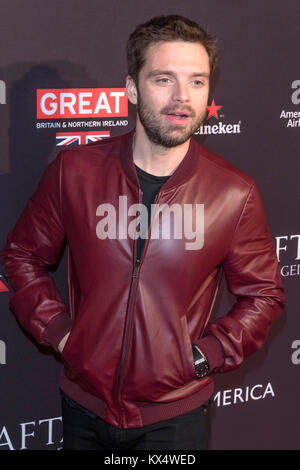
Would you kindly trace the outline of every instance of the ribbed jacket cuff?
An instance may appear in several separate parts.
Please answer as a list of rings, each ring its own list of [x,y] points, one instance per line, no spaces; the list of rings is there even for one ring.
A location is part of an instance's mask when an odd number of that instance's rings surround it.
[[[224,364],[225,356],[223,348],[219,340],[215,336],[211,335],[208,335],[193,343],[198,346],[205,356],[209,364],[210,370],[209,368],[209,373],[214,373],[218,371]]]
[[[57,315],[50,321],[45,330],[43,336],[43,340],[50,344],[58,353],[58,346],[60,342],[67,333],[71,331],[72,325],[72,320],[67,312],[63,312]]]

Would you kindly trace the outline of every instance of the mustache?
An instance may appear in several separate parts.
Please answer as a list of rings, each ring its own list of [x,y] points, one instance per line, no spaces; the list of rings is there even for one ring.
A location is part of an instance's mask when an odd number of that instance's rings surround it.
[[[176,112],[180,112],[184,114],[186,114],[191,117],[195,117],[195,113],[193,109],[192,108],[188,106],[183,107],[175,106],[165,106],[161,111],[162,114],[168,114]]]

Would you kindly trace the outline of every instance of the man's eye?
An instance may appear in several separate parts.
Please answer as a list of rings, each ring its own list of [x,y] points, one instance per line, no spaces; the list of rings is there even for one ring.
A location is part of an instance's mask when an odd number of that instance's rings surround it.
[[[204,83],[200,80],[193,80],[192,83],[193,85],[198,86],[202,86]]]
[[[164,78],[158,78],[156,81],[160,83],[169,83],[170,81],[170,79],[166,77],[162,77]]]

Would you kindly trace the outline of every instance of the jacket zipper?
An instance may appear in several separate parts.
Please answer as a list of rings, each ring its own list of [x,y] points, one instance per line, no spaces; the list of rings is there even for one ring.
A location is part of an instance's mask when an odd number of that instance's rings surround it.
[[[120,393],[121,389],[121,381],[123,376],[128,343],[130,328],[132,313],[132,309],[137,277],[139,272],[141,261],[144,257],[147,246],[149,242],[149,236],[151,221],[148,229],[148,237],[145,244],[142,254],[141,259],[136,258],[132,275],[132,282],[129,296],[130,298],[129,304],[128,315],[126,326],[124,346],[119,373],[117,384],[117,393],[121,409],[122,409]],[[139,192],[139,203],[141,203],[143,194],[141,190]],[[123,412],[121,415],[121,428],[125,427],[123,424]],[[155,196],[154,205],[158,199],[158,195]],[[135,253],[136,251],[137,245],[135,242],[134,247]]]
[[[129,337],[130,325],[132,314],[132,308],[135,291],[136,281],[139,269],[140,263],[140,259],[136,257],[135,261],[132,276],[132,281],[129,296],[129,304],[127,321],[126,325],[124,345],[119,372],[117,384],[117,395],[119,402],[121,410],[121,428],[124,428],[123,421],[123,414],[121,400],[121,382],[123,375],[125,365],[125,361],[127,353],[127,349]],[[141,190],[139,190],[139,204],[142,200],[142,194],[143,194]],[[135,239],[134,248],[134,257],[136,256],[136,252],[137,246],[136,240]]]
[[[118,395],[120,392],[120,387],[124,369],[128,343],[129,336],[130,324],[132,313],[132,307],[135,290],[136,282],[137,277],[140,264],[140,259],[137,258],[135,262],[134,268],[132,276],[132,283],[130,293],[130,298],[126,328],[125,335],[124,348],[121,360],[121,364],[118,378],[117,387]],[[122,428],[123,426],[123,419],[122,421]]]

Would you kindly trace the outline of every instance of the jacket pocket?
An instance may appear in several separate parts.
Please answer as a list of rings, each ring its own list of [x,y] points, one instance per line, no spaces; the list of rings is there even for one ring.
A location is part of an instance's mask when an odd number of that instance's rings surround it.
[[[68,350],[69,345],[71,341],[69,340],[71,340],[72,332],[74,330],[70,330],[69,335],[62,351],[61,354],[62,359],[65,360],[66,354]]]
[[[195,369],[193,352],[192,348],[192,344],[188,329],[188,326],[186,316],[183,316],[181,320],[182,328],[183,339],[183,343],[185,347],[185,359],[186,357],[185,375],[188,381],[196,379],[198,379]]]
[[[72,376],[73,378],[77,375],[78,371],[78,350],[74,345],[74,333],[76,328],[74,324],[73,327],[66,342],[63,350],[61,354],[61,357],[66,368]],[[76,343],[76,339],[75,337],[75,341]]]

